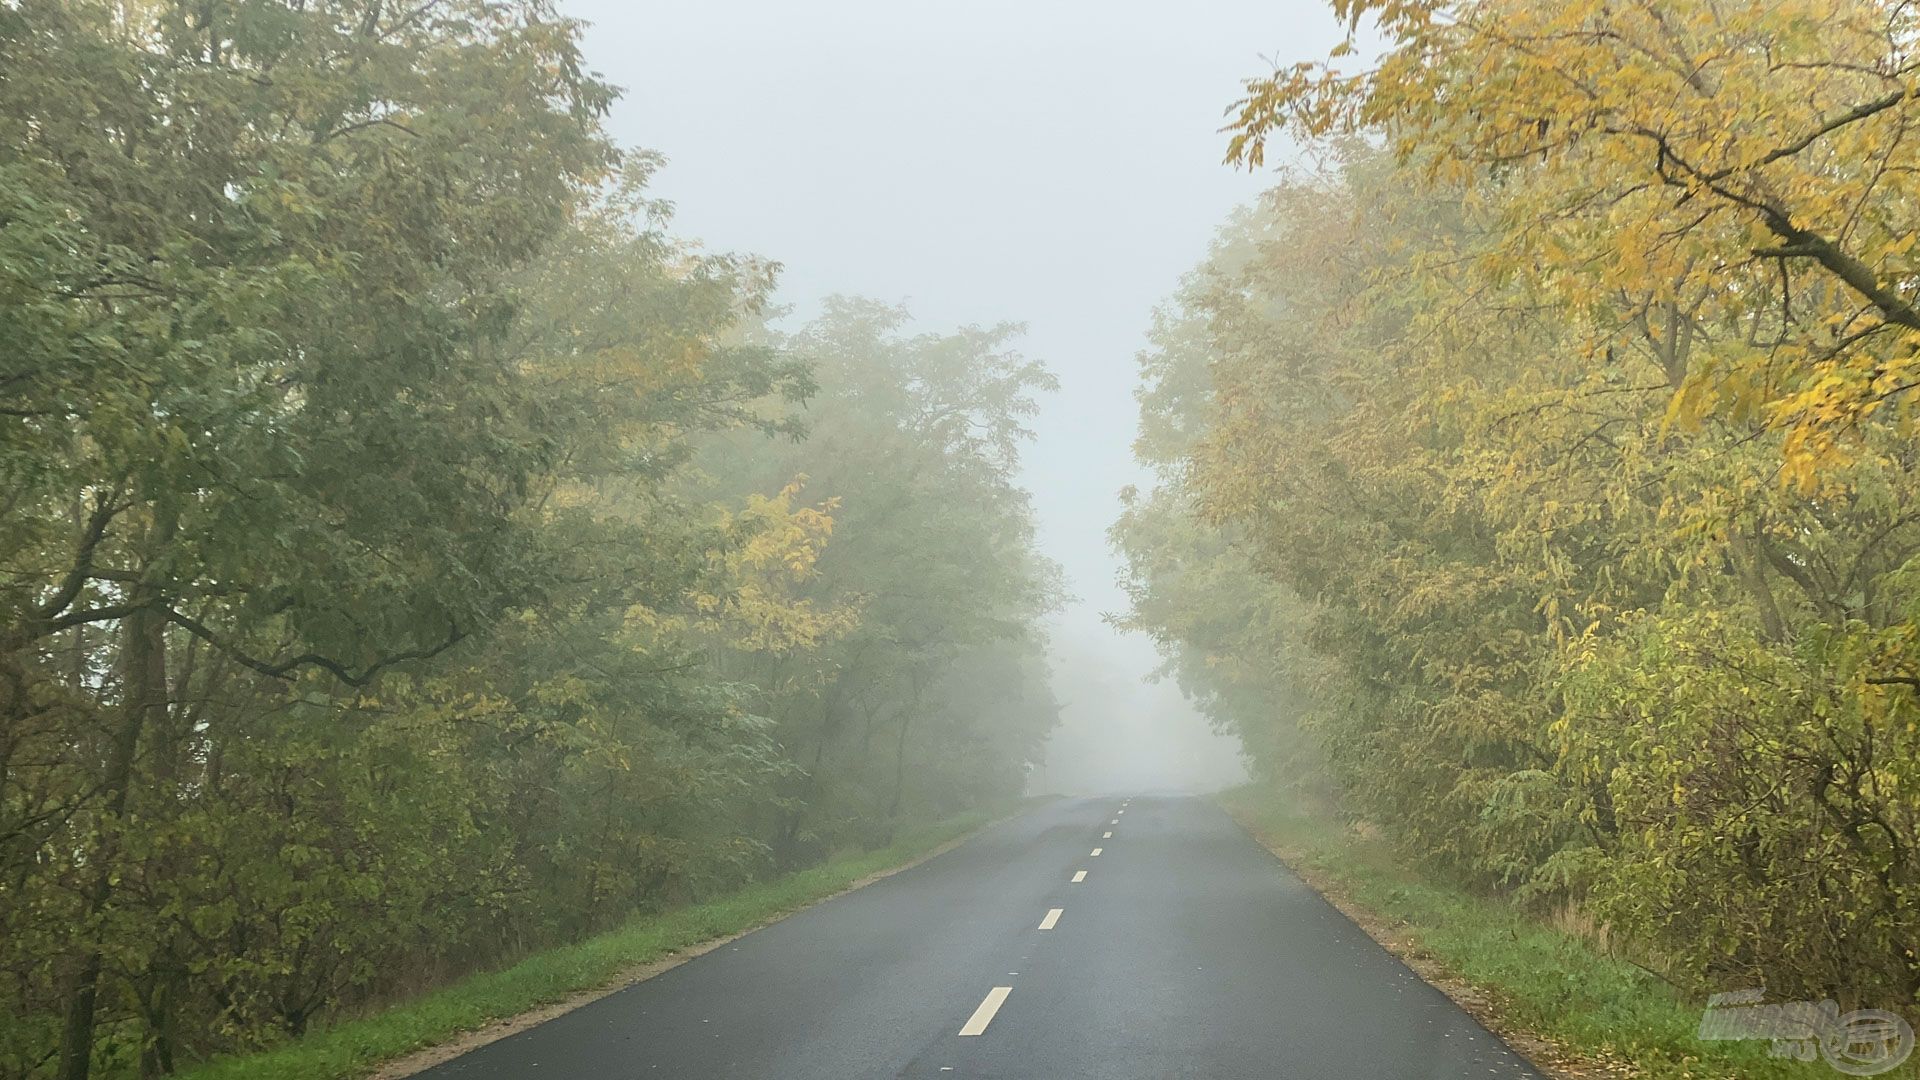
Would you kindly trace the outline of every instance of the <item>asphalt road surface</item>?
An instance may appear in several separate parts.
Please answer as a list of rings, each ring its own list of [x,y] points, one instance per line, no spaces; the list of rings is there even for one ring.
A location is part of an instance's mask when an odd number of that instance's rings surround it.
[[[1369,1080],[1539,1077],[1519,1056],[1411,972],[1297,879],[1209,801],[1193,798],[1113,798],[1058,801],[1029,811],[924,864],[786,919],[653,978],[421,1074],[434,1080],[631,1080],[945,1078],[1164,1080],[1172,1078],[1329,1078]]]

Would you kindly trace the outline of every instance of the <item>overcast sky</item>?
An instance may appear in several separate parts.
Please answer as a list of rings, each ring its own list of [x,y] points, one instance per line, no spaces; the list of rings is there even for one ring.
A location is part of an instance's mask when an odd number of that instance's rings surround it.
[[[1221,116],[1243,79],[1279,61],[1323,58],[1341,30],[1322,0],[1026,0],[710,0],[672,3],[625,0],[562,0],[566,11],[591,22],[585,41],[591,65],[626,91],[610,123],[622,144],[662,151],[669,159],[654,192],[676,204],[675,232],[719,250],[758,254],[784,263],[780,296],[804,319],[832,292],[905,302],[926,329],[1015,321],[1027,325],[1023,349],[1058,374],[1062,389],[1047,400],[1025,466],[1046,552],[1064,566],[1078,600],[1056,624],[1056,689],[1069,708],[1048,760],[1050,785],[1071,790],[1194,784],[1230,776],[1234,751],[1209,735],[1172,688],[1142,682],[1157,662],[1150,643],[1112,633],[1099,617],[1125,607],[1105,531],[1117,512],[1116,491],[1141,477],[1133,461],[1135,359],[1153,308],[1198,260],[1225,214],[1271,181],[1222,166]]]

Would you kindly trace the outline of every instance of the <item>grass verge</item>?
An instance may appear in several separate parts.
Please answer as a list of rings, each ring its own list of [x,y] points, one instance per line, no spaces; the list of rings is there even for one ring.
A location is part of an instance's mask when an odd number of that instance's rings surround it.
[[[839,857],[813,868],[747,887],[711,901],[636,918],[621,927],[575,944],[543,951],[503,970],[477,975],[366,1018],[350,1020],[271,1050],[218,1059],[182,1074],[183,1080],[353,1080],[398,1057],[448,1041],[485,1025],[616,983],[635,969],[706,942],[746,932],[924,856],[984,826],[999,815],[976,813],[917,830],[885,849]]]
[[[1843,1075],[1818,1060],[1808,1063],[1772,1057],[1765,1042],[1706,1042],[1696,1038],[1704,1002],[1687,1000],[1666,982],[1626,961],[1608,955],[1581,936],[1544,923],[1512,906],[1424,876],[1397,858],[1386,843],[1356,836],[1339,822],[1302,812],[1259,785],[1250,785],[1221,794],[1221,805],[1281,859],[1423,975],[1452,994],[1501,1035],[1532,1036],[1546,1046],[1515,1045],[1547,1067],[1569,1077],[1635,1077],[1647,1080],[1802,1080]],[[1920,1070],[1912,1061],[1882,1077],[1915,1077]]]

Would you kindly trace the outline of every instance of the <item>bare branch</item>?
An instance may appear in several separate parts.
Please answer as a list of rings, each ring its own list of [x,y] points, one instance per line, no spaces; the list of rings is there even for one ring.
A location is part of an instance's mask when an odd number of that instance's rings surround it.
[[[310,652],[278,662],[264,661],[249,655],[230,643],[224,641],[202,622],[169,607],[162,610],[166,618],[246,668],[272,678],[289,679],[302,667],[319,667],[350,687],[363,687],[384,669],[407,661],[429,659],[446,651],[464,639],[467,633],[450,621],[447,637],[433,646],[391,654],[380,659],[356,673],[339,661],[321,654]]]

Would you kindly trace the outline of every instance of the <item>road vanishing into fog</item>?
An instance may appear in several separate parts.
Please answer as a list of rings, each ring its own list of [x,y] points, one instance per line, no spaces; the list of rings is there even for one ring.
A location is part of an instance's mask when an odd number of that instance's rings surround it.
[[[928,862],[778,922],[652,978],[420,1074],[433,1080],[709,1080],[862,1080],[866,1078],[1005,1078],[1009,1080],[1256,1078],[1388,1080],[1531,1077],[1540,1075],[1443,995],[1426,984],[1289,872],[1212,803],[1196,797],[1057,800],[1002,822]]]

